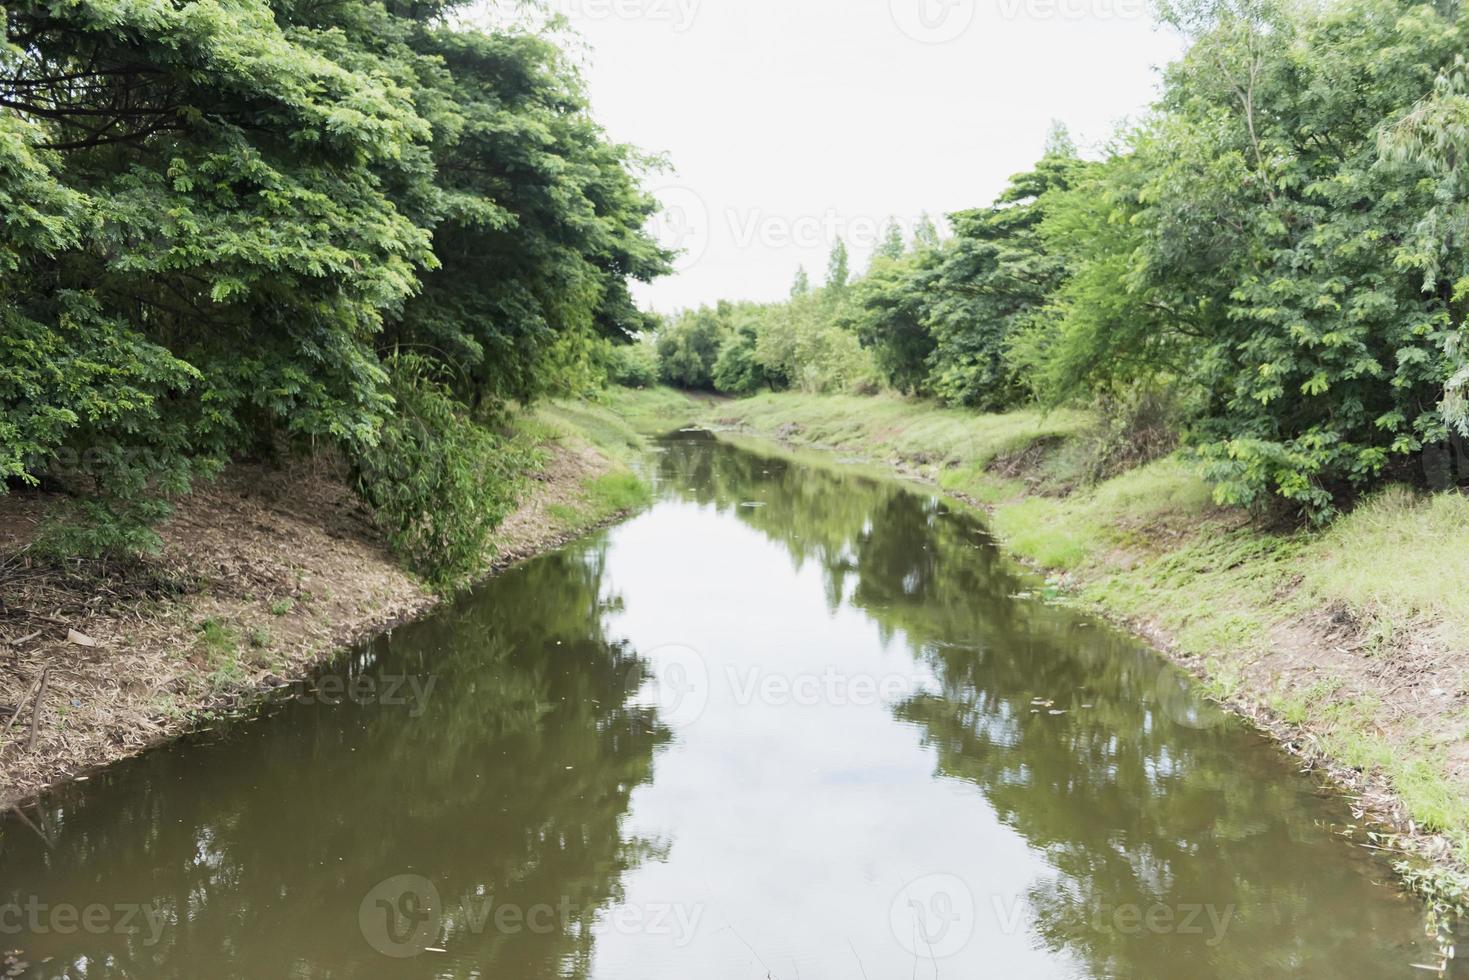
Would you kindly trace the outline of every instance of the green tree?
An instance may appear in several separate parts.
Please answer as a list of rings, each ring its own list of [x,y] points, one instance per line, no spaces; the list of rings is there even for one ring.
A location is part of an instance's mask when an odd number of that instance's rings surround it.
[[[936,226],[927,212],[923,212],[915,228],[913,236],[913,246],[915,250],[929,250],[938,248],[940,244],[940,237]]]
[[[895,218],[890,218],[885,229],[883,236],[876,249],[875,256],[892,260],[901,258],[905,250],[903,234],[902,229]]]
[[[901,391],[916,394],[927,392],[931,358],[936,347],[928,320],[938,252],[926,251],[893,258],[882,256],[875,258],[867,274],[854,285],[852,309],[849,320],[862,344],[873,351],[877,366],[886,382]]]
[[[847,289],[851,277],[848,250],[844,240],[839,238],[830,253],[825,288],[835,294],[839,294]]]
[[[806,296],[811,293],[811,285],[809,277],[804,265],[799,266],[790,290],[790,297],[794,299]]]
[[[992,206],[951,215],[955,233],[925,291],[933,294],[925,316],[934,344],[929,382],[934,393],[948,403],[994,409],[1007,407],[1028,394],[1028,384],[1015,370],[1010,352],[1016,337],[1030,329],[1065,280],[1067,271],[1065,259],[1049,250],[1039,230],[1054,194],[1070,187],[1087,166],[1073,155],[1047,155],[1031,171],[1015,176]]]
[[[738,312],[713,368],[712,377],[714,387],[721,392],[741,396],[754,394],[762,390],[776,387],[777,375],[762,364],[756,354],[758,342],[758,323],[755,309],[746,309]]]
[[[229,2],[225,4],[82,0],[61,7],[23,0],[6,6],[0,70],[0,474],[9,484],[48,481],[117,526],[128,551],[152,541],[141,529],[166,512],[165,500],[233,458],[336,442],[356,461],[378,452],[400,406],[384,360],[406,349],[443,364],[433,376],[479,420],[510,399],[526,399],[583,370],[601,338],[626,339],[647,324],[630,299],[627,282],[659,275],[669,259],[641,229],[655,205],[637,184],[646,162],[610,140],[591,121],[579,76],[553,42],[522,30],[480,31],[454,17],[455,4]]]
[[[714,368],[728,331],[725,321],[727,305],[721,303],[719,308],[705,307],[679,314],[658,331],[656,344],[661,378],[667,383],[684,388],[700,390],[714,390]]]

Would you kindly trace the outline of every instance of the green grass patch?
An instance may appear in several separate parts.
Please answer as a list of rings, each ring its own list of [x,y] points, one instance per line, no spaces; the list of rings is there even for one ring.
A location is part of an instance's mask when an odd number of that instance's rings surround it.
[[[800,431],[793,434],[798,441],[855,451],[874,456],[894,456],[916,462],[981,468],[1001,454],[1020,451],[1039,439],[1064,438],[1078,434],[1095,422],[1090,413],[1068,410],[1048,412],[1024,410],[1001,414],[981,414],[893,396],[830,396],[783,392],[716,404],[708,410],[708,417],[769,433],[794,424]]]
[[[652,491],[649,484],[632,472],[613,472],[596,479],[587,487],[587,496],[594,513],[610,514],[628,511],[646,506],[652,500]]]
[[[638,509],[650,503],[653,489],[638,471],[645,465],[650,429],[637,427],[629,418],[638,412],[655,413],[664,419],[684,417],[693,418],[700,408],[692,401],[667,389],[635,391],[619,388],[607,404],[584,400],[564,400],[546,403],[516,420],[516,429],[543,442],[555,440],[573,449],[593,450],[611,463],[611,470],[585,482],[576,501],[547,505],[547,513],[564,531],[594,526],[618,514]]]
[[[1363,619],[1375,619],[1405,627],[1417,622],[1444,626],[1449,642],[1463,645],[1469,634],[1469,548],[1469,498],[1454,493],[1426,495],[1401,487],[1390,487],[1369,499],[1314,538],[1302,562],[1303,588],[1324,604],[1342,603]]]
[[[232,655],[238,650],[238,636],[234,629],[216,619],[210,618],[201,622],[198,627],[199,641],[211,660]]]

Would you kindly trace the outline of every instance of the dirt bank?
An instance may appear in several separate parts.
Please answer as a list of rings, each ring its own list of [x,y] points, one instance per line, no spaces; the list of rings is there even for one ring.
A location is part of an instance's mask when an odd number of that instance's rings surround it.
[[[37,525],[54,501],[39,493],[0,497],[0,730],[0,806],[9,806],[53,785],[181,734],[265,690],[305,676],[345,646],[430,610],[440,599],[397,564],[337,465],[309,459],[279,470],[240,465],[184,500],[162,529],[163,551],[142,563],[121,567],[92,562],[41,565],[28,553]],[[547,427],[545,467],[534,475],[523,503],[496,533],[485,574],[515,560],[543,552],[617,515],[597,489],[613,475],[632,481],[621,461],[569,432]],[[31,710],[45,679],[39,714]]]

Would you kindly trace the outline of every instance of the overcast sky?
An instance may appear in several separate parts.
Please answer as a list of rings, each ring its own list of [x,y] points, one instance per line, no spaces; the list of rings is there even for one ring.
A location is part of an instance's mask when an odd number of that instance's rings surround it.
[[[663,311],[727,299],[774,299],[785,295],[799,263],[819,280],[836,234],[848,240],[857,270],[864,265],[889,214],[909,226],[924,210],[935,215],[988,203],[1012,173],[1026,169],[1039,155],[1052,118],[1066,122],[1083,150],[1103,143],[1121,121],[1140,112],[1154,98],[1159,69],[1181,50],[1174,34],[1154,26],[1142,0],[550,0],[587,43],[586,70],[595,113],[614,139],[666,154],[675,171],[651,180],[667,209],[658,222],[660,238],[688,249],[675,274],[639,291],[644,304]]]

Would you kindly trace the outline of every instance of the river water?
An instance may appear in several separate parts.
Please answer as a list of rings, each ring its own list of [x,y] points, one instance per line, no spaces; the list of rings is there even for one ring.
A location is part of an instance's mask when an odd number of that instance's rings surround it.
[[[854,469],[789,458],[687,432],[663,441],[652,461],[657,503],[639,517],[503,574],[442,613],[372,643],[265,713],[113,767],[0,822],[0,943],[33,965],[27,978],[584,978],[646,980],[741,978],[1385,978],[1429,976],[1412,964],[1436,962],[1420,904],[1398,892],[1382,859],[1343,837],[1352,815],[1273,746],[1192,695],[1187,681],[1146,648],[1063,606],[998,552],[981,523],[920,490]]]

